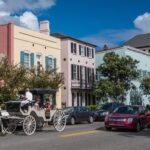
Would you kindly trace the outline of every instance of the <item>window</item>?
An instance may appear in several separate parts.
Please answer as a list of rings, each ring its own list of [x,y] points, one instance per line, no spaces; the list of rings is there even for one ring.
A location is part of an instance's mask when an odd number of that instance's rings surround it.
[[[48,56],[46,58],[46,70],[52,70],[50,69],[54,68],[54,59],[52,57]]]
[[[76,43],[71,43],[71,53],[76,54]]]
[[[92,49],[88,47],[87,48],[87,57],[92,58],[94,58],[94,53],[93,49]]]
[[[92,50],[93,49],[89,48],[89,58],[92,58]]]
[[[72,64],[71,67],[71,72],[72,80],[77,80],[77,66]]]
[[[143,77],[146,77],[147,75],[147,73],[144,69],[143,73]]]
[[[84,56],[85,56],[85,47],[81,45],[79,45],[79,55]]]
[[[24,53],[24,66],[25,68],[29,68],[30,66],[30,54],[28,53]]]
[[[38,54],[36,56],[37,64],[42,64],[42,55]]]
[[[34,53],[30,53],[26,51],[21,51],[20,54],[20,63],[23,67],[28,68],[32,66],[33,68],[34,64]]]

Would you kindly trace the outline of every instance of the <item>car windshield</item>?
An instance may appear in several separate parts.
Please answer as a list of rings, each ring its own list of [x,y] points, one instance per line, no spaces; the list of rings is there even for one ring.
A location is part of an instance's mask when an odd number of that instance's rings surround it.
[[[134,107],[131,106],[127,107],[120,107],[114,110],[114,113],[127,114],[137,114],[139,112],[139,108],[138,107]]]
[[[110,103],[108,104],[104,104],[101,108],[101,109],[106,110],[110,110],[112,108],[112,104]]]
[[[71,113],[75,110],[74,109],[73,107],[67,107],[62,110],[66,113]]]

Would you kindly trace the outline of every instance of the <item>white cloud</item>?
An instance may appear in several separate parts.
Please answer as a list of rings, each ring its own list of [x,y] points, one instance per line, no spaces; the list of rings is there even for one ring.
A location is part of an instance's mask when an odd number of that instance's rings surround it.
[[[21,26],[34,30],[39,30],[38,19],[38,17],[32,13],[37,11],[35,10],[41,10],[50,8],[54,5],[55,5],[56,0],[0,0],[0,24],[4,24],[10,22],[12,22],[19,26]],[[22,14],[18,16],[14,15],[16,13],[20,13],[20,11],[23,12]]]
[[[10,12],[4,11],[0,11],[0,17],[10,16],[8,15],[10,15]]]
[[[19,17],[20,21],[20,23],[24,24],[24,26],[30,29],[35,30],[39,30],[38,18],[31,12],[26,12],[24,13],[23,14],[23,15]]]
[[[138,16],[134,21],[135,27],[139,29],[144,33],[150,33],[150,13],[145,13],[145,14]]]
[[[114,47],[121,44],[126,41],[135,36],[136,35],[144,33],[150,33],[150,13],[144,13],[144,14],[139,16],[133,21],[135,28],[131,29],[125,29],[117,30],[113,29],[105,30],[101,32],[91,35],[85,36],[87,37],[82,37],[81,39],[92,43],[98,45],[96,46],[102,47],[106,44],[110,47]]]
[[[39,9],[46,9],[51,7],[56,4],[55,3],[56,0],[0,0],[0,10],[4,11],[8,11],[12,13],[22,10],[31,10],[29,11],[33,10],[32,11]]]
[[[32,12],[27,11],[25,12],[20,16],[12,16],[8,13],[4,12],[0,12],[0,24],[3,24],[11,22],[15,23],[16,25],[31,29],[37,31],[39,30],[38,19]]]

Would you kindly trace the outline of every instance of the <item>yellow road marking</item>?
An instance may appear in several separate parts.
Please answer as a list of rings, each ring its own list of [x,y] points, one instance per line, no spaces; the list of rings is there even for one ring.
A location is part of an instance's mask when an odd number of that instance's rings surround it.
[[[61,135],[62,138],[73,137],[84,135],[93,134],[98,133],[100,131],[93,130],[91,131],[86,131],[74,133],[63,135]]]

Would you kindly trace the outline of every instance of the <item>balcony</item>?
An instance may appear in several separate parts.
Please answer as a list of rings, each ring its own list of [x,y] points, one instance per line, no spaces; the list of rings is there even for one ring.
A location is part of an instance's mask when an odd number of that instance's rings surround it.
[[[72,79],[71,84],[71,88],[74,89],[79,89],[86,90],[90,90],[94,89],[94,83],[95,82],[91,81],[88,82],[84,80],[80,81],[82,80],[77,81],[73,81]]]

